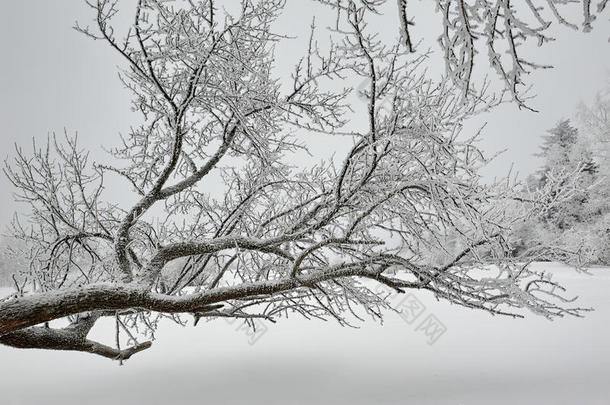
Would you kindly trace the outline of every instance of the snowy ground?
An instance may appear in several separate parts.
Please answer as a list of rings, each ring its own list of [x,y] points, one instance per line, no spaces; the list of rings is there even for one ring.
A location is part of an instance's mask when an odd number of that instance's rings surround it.
[[[368,321],[359,329],[345,329],[330,323],[290,320],[273,325],[251,346],[248,335],[222,320],[192,328],[165,327],[159,332],[158,340],[151,349],[138,355],[121,367],[110,361],[84,354],[16,350],[0,346],[0,402],[4,404],[215,404],[229,403],[270,404],[400,404],[609,404],[610,398],[610,269],[596,269],[593,276],[584,275],[562,266],[546,264],[571,291],[581,296],[580,304],[597,308],[584,319],[560,319],[553,322],[531,315],[524,320],[493,317],[487,314],[448,305],[422,293],[416,295],[426,307],[420,318],[410,324],[397,316],[389,317],[383,326]],[[428,345],[428,336],[416,326],[429,315],[433,315],[447,328],[434,344]],[[111,343],[110,331],[102,332],[106,341]]]

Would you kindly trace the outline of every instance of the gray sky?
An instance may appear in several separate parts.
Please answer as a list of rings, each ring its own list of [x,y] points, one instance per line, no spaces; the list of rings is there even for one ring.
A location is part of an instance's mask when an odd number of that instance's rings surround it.
[[[125,133],[140,118],[130,111],[129,96],[118,79],[116,65],[122,62],[102,41],[93,41],[71,29],[75,21],[87,24],[93,18],[82,2],[66,0],[32,0],[27,2],[11,1],[3,5],[3,13],[6,17],[0,27],[0,44],[3,56],[0,68],[0,150],[3,157],[12,155],[14,142],[30,149],[32,137],[42,141],[48,134],[78,131],[81,145],[92,150],[92,158],[105,158],[100,145],[113,146],[119,132]],[[488,121],[482,142],[483,148],[491,153],[506,149],[506,153],[484,171],[487,176],[502,176],[513,162],[519,173],[527,174],[533,171],[539,162],[532,155],[537,152],[541,135],[561,118],[570,117],[579,101],[590,102],[606,79],[610,61],[608,49],[609,24],[600,24],[600,28],[588,34],[577,33],[565,28],[556,29],[557,42],[533,51],[540,62],[557,66],[552,70],[536,72],[528,79],[534,84],[537,97],[532,104],[542,112],[537,114],[518,110],[514,104],[505,105],[469,124],[471,130]],[[291,70],[300,54],[311,19],[310,2],[290,0],[288,13],[279,21],[279,30],[300,37],[278,48],[278,63]],[[438,34],[435,14],[426,2],[412,2],[413,14],[417,18],[413,33],[417,39],[426,40],[420,49],[434,45]],[[0,207],[0,227],[5,228],[16,208],[8,191],[12,189],[2,175],[0,188],[6,192]],[[331,14],[317,18],[319,27],[333,22],[335,17]],[[581,8],[574,7],[572,20],[579,21]],[[124,193],[117,193],[116,198],[124,198]],[[133,2],[124,1],[127,6]]]
[[[570,273],[561,275],[586,300],[582,303],[600,309],[584,320],[570,319],[552,323],[532,316],[523,321],[501,319],[435,302],[431,297],[422,297],[430,313],[438,315],[449,330],[433,347],[426,344],[423,336],[394,316],[384,326],[368,323],[360,330],[342,329],[330,323],[292,321],[279,325],[253,346],[232,326],[217,320],[213,327],[163,329],[152,349],[135,357],[122,369],[109,361],[82,354],[15,350],[0,346],[0,390],[9,404],[62,403],[200,403],[197,399],[207,397],[211,403],[242,403],[249,395],[254,403],[296,403],[295,398],[314,398],[320,403],[366,403],[401,402],[410,396],[415,403],[577,403],[583,397],[600,404],[609,397],[610,369],[608,346],[608,277],[595,280]],[[5,1],[0,32],[2,59],[0,66],[0,152],[9,157],[15,142],[29,149],[32,138],[42,139],[52,132],[79,131],[83,147],[92,148],[94,157],[102,156],[100,145],[111,146],[119,131],[126,131],[133,122],[128,96],[117,78],[115,66],[120,60],[104,44],[87,39],[70,28],[76,20],[87,21],[91,16],[81,2],[70,0]],[[561,118],[570,117],[579,101],[590,102],[606,79],[610,62],[608,22],[600,22],[598,29],[587,35],[560,28],[556,34],[558,41],[535,53],[539,59],[558,68],[533,74],[530,79],[538,96],[532,104],[542,112],[536,114],[520,110],[508,104],[481,118],[489,122],[482,144],[487,151],[508,150],[488,171],[487,175],[502,175],[512,163],[524,175],[536,168],[535,152],[545,131]],[[309,24],[307,1],[289,0],[292,10],[280,23],[287,30],[304,30]],[[0,187],[5,192],[0,209],[0,227],[5,228],[15,208],[7,181],[2,177]],[[437,34],[424,13],[414,28],[414,35],[436,38]],[[285,47],[283,55],[297,57],[299,47]],[[101,329],[98,333],[108,342],[110,333]],[[412,2],[417,7],[426,7],[425,2]]]

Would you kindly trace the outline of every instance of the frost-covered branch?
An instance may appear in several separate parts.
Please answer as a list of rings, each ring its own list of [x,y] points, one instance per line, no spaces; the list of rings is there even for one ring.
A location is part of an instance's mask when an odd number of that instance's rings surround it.
[[[415,44],[417,16],[409,11],[409,1],[320,1],[339,12],[336,26],[322,32],[329,41],[320,44],[320,30],[313,21],[308,39],[288,78],[273,54],[279,41],[291,41],[290,33],[276,32],[276,21],[288,5],[280,0],[246,0],[223,7],[213,1],[137,1],[130,26],[121,30],[115,21],[119,2],[103,0],[91,3],[95,28],[77,26],[78,30],[116,50],[123,60],[121,79],[131,94],[140,121],[111,151],[109,162],[92,164],[75,137],[52,138],[42,147],[35,145],[32,157],[19,148],[15,159],[4,166],[20,200],[29,206],[29,216],[17,218],[13,227],[28,265],[14,270],[18,292],[0,303],[0,342],[11,346],[84,351],[122,360],[150,346],[138,341],[152,340],[159,321],[163,316],[185,325],[179,314],[192,314],[196,320],[231,317],[251,322],[254,318],[274,321],[296,313],[308,319],[334,319],[344,326],[367,316],[380,319],[391,304],[374,287],[384,284],[400,292],[419,288],[461,306],[521,317],[523,308],[548,317],[582,314],[558,285],[525,265],[537,252],[514,258],[514,228],[538,212],[545,212],[570,197],[574,185],[565,172],[536,194],[524,194],[519,184],[507,178],[494,183],[484,182],[478,173],[488,162],[474,137],[462,132],[463,121],[504,101],[473,79],[478,44],[486,40],[491,62],[518,103],[523,103],[519,86],[525,72],[535,66],[519,57],[519,42],[530,37],[546,42],[544,10],[560,10],[561,1],[547,1],[545,7],[528,8],[542,27],[532,28],[509,1],[436,1],[442,20],[441,44],[449,75],[436,81],[426,74],[427,54],[419,54]],[[117,345],[113,348],[86,339],[89,329],[101,315],[116,317]],[[391,42],[383,42],[369,19],[384,12],[386,3],[399,18],[402,33]],[[104,177],[118,175],[134,191],[132,206],[108,198]],[[314,141],[339,136],[346,147],[330,159],[301,159],[315,154]],[[68,316],[72,326],[54,329],[36,325]],[[499,57],[501,40],[509,51],[509,60]],[[127,347],[121,348],[119,336],[126,338]]]

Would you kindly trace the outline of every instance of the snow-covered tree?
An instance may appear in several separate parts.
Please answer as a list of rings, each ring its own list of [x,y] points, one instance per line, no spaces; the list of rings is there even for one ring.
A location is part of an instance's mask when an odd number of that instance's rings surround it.
[[[530,199],[521,198],[510,180],[487,185],[477,173],[486,162],[473,137],[461,133],[462,121],[501,102],[504,94],[488,94],[487,84],[473,80],[479,46],[512,98],[523,107],[523,77],[538,64],[519,55],[520,45],[531,40],[544,44],[549,40],[547,15],[567,25],[560,13],[565,0],[548,0],[535,7],[529,0],[518,7],[508,0],[430,1],[439,12],[440,43],[446,64],[446,77],[436,81],[425,74],[426,55],[415,48],[413,18],[405,0],[321,0],[325,12],[337,12],[336,24],[321,35],[314,30],[289,79],[280,74],[274,52],[277,42],[290,41],[289,33],[276,32],[274,23],[287,6],[283,0],[202,1],[137,1],[131,26],[122,31],[113,24],[119,2],[101,0],[92,3],[96,28],[77,26],[78,30],[111,46],[125,61],[120,78],[132,94],[138,125],[119,143],[106,164],[93,163],[72,136],[35,146],[32,155],[21,150],[5,169],[21,200],[30,206],[30,215],[14,223],[14,235],[24,242],[29,268],[20,269],[22,288],[0,304],[0,343],[18,347],[84,351],[123,360],[146,348],[161,316],[185,323],[180,314],[192,314],[196,320],[222,317],[273,320],[295,314],[310,318],[332,318],[343,324],[368,316],[379,319],[389,304],[374,286],[382,283],[401,293],[409,289],[426,290],[454,304],[519,317],[522,307],[549,318],[582,312],[558,294],[562,289],[547,277],[511,259],[512,229],[535,212],[551,209],[569,196],[574,186],[566,173],[547,183]],[[123,343],[112,347],[87,339],[88,332],[101,317],[114,317]],[[336,158],[298,162],[313,152],[315,138],[342,137],[346,149]],[[132,206],[107,198],[104,179],[112,174],[122,177],[138,198]],[[382,41],[370,19],[380,14],[390,16],[402,34],[393,42]],[[583,0],[585,31],[594,20],[589,1]],[[40,327],[35,325],[66,317],[70,323],[64,327]],[[365,79],[368,86],[357,97],[354,93]]]
[[[596,97],[591,106],[580,104],[577,116],[582,140],[592,152],[592,157],[597,169],[596,183],[589,196],[589,210],[594,210],[600,214],[588,224],[588,229],[583,230],[583,238],[589,241],[591,247],[591,255],[597,262],[606,264],[610,263],[610,83],[607,84]]]
[[[564,173],[573,173],[573,180],[579,184],[578,190],[562,202],[532,218],[516,228],[515,254],[518,255],[540,244],[555,247],[546,251],[547,257],[542,258],[551,260],[560,259],[564,260],[577,259],[576,265],[595,263],[605,264],[609,262],[608,249],[608,217],[610,205],[608,203],[608,179],[603,167],[607,165],[603,157],[603,148],[597,148],[599,144],[573,126],[569,120],[561,120],[544,138],[539,155],[543,161],[541,168],[533,175],[528,178],[528,187],[533,190],[544,188],[549,182],[553,182]]]
[[[593,188],[597,179],[598,168],[593,159],[593,154],[588,148],[588,144],[580,137],[577,129],[571,125],[569,120],[562,120],[553,128],[548,131],[548,135],[544,137],[539,156],[543,158],[543,164],[541,168],[530,180],[531,185],[538,188],[543,187],[550,181],[554,181],[553,176],[563,172],[577,173],[578,179],[581,189],[577,194],[545,213],[541,220],[560,231],[566,229],[574,227],[577,223],[590,222],[597,213],[597,209],[590,204]]]

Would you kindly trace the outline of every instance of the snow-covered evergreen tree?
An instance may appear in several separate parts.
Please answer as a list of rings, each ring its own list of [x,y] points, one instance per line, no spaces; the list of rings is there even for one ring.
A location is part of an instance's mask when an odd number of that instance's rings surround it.
[[[549,260],[578,257],[581,263],[610,263],[610,249],[607,248],[610,231],[610,213],[605,185],[607,176],[599,167],[604,164],[595,153],[595,143],[571,124],[570,120],[561,120],[544,137],[539,156],[543,158],[542,167],[533,175],[528,178],[528,186],[532,192],[546,186],[550,182],[567,173],[573,173],[577,178],[573,179],[579,186],[572,196],[553,206],[516,230],[515,254],[519,255],[534,245],[533,241],[554,247],[542,257]]]
[[[586,143],[582,141],[576,128],[572,126],[569,120],[561,120],[555,127],[549,130],[541,147],[541,152],[537,155],[544,158],[544,163],[541,169],[531,179],[530,184],[540,188],[547,184],[552,178],[560,173],[571,172],[578,173],[580,186],[583,186],[581,191],[564,203],[549,210],[543,217],[543,221],[560,230],[570,229],[579,223],[590,221],[596,214],[595,209],[588,204],[591,199],[591,190],[596,180],[598,170],[592,154]]]

